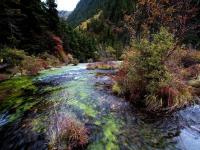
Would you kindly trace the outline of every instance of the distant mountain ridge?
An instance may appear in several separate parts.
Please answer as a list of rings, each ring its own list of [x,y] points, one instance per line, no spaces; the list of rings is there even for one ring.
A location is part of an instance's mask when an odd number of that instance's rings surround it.
[[[62,10],[64,11],[59,11],[58,13],[59,17],[63,18],[63,19],[67,20],[67,19],[72,12],[73,11],[66,11]]]

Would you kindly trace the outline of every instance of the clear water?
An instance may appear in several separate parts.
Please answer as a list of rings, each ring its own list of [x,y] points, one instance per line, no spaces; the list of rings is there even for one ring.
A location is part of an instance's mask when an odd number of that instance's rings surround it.
[[[63,144],[66,141],[60,141],[57,135],[57,127],[59,116],[64,115],[74,118],[85,125],[88,128],[90,137],[88,146],[81,149],[94,150],[157,150],[161,149],[172,150],[176,149],[191,150],[200,150],[200,106],[196,105],[183,109],[168,116],[161,118],[157,118],[140,113],[126,101],[124,99],[114,96],[107,87],[113,81],[105,74],[112,74],[114,71],[92,71],[86,70],[86,64],[81,64],[77,66],[70,66],[42,71],[37,77],[30,78],[28,77],[17,77],[0,84],[0,149],[5,150],[25,149],[36,150],[50,149],[49,145],[54,141],[58,141],[54,145],[54,149],[67,149]],[[102,75],[96,75],[102,73],[106,75]]]

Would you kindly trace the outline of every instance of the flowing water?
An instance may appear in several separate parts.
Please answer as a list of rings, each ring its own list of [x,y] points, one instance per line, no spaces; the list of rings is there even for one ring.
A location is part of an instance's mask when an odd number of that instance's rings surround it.
[[[200,150],[200,105],[191,106],[174,113],[172,115],[161,118],[150,117],[139,112],[126,101],[124,99],[114,96],[111,92],[108,87],[112,81],[107,75],[115,72],[113,71],[105,71],[95,70],[97,71],[86,70],[86,64],[81,64],[77,66],[65,66],[61,68],[56,68],[43,71],[37,77],[16,77],[0,84],[0,150],[27,150],[60,149],[64,149],[63,143],[67,142],[59,139],[58,130],[60,116],[66,116],[72,118],[85,125],[89,132],[89,144],[81,149],[96,150],[157,150],[161,149],[172,150],[178,149],[189,150]]]

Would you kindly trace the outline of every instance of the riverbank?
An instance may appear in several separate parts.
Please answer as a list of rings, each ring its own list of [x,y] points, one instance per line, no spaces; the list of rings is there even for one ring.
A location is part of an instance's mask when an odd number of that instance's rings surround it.
[[[38,55],[30,55],[21,50],[14,49],[8,48],[4,48],[6,49],[3,49],[1,54],[0,55],[0,61],[1,59],[0,66],[0,82],[12,78],[10,77],[19,76],[29,75],[32,76],[37,75],[41,70],[50,69],[48,68],[58,67],[72,63],[75,65],[79,64],[77,63],[79,62],[70,55],[65,55],[65,61],[67,61],[68,62],[63,62],[62,57],[61,59],[60,55],[45,53]]]

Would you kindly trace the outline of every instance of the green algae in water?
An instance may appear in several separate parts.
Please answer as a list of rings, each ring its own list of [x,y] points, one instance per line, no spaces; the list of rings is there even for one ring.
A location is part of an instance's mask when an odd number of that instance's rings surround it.
[[[12,122],[16,120],[21,117],[24,113],[25,112],[28,110],[30,110],[36,103],[34,99],[24,100],[22,98],[22,103],[17,107],[16,105],[15,108],[16,109],[15,112],[10,114],[8,118],[9,118],[9,122]]]
[[[79,91],[81,92],[79,94],[81,99],[85,99],[89,97],[89,95],[83,91]]]
[[[1,83],[0,84],[0,91],[6,88],[15,88],[17,90],[24,88],[32,89],[36,86],[33,86],[32,79],[31,77],[22,76],[20,77],[15,77],[9,80],[5,81]]]
[[[79,102],[81,101],[75,100],[70,100],[66,103],[68,104],[76,107],[81,109],[87,116],[94,117],[97,115],[97,111],[96,111],[92,108],[93,107],[86,104]]]
[[[0,83],[0,95],[2,96],[1,99],[2,99],[0,107],[0,112],[4,112],[7,111],[12,110],[12,114],[11,112],[8,117],[8,122],[12,122],[21,117],[25,111],[26,111],[32,108],[36,103],[36,101],[32,98],[30,98],[26,95],[33,94],[36,92],[37,88],[33,85],[32,78],[30,77],[20,76],[22,77],[15,77],[9,80]]]
[[[116,150],[120,148],[117,145],[117,132],[118,134],[120,130],[119,125],[116,121],[116,118],[115,118],[109,117],[111,118],[106,119],[106,123],[103,127],[104,135],[103,141],[106,142],[106,149],[109,150]]]
[[[96,105],[95,104],[91,102],[89,92],[90,94],[92,90],[90,89],[91,87],[88,88],[88,86],[87,82],[84,80],[76,81],[71,81],[65,84],[65,87],[68,86],[66,89],[61,92],[62,93],[67,96],[63,98],[61,98],[57,97],[58,101],[59,99],[68,105],[70,105],[82,110],[85,114],[86,115],[90,117],[94,117],[96,116],[98,112],[95,109]],[[59,95],[59,94],[60,93],[56,94]],[[87,88],[85,88],[86,86]]]
[[[102,149],[109,150],[118,150],[120,149],[118,145],[118,139],[117,139],[120,129],[120,128],[122,124],[119,120],[115,118],[111,115],[105,117],[100,120],[95,121],[95,124],[102,127],[103,133],[102,138],[98,141],[96,141],[89,145],[87,149],[90,150],[94,150],[92,149],[99,150],[104,150]]]
[[[38,133],[43,133],[47,131],[47,125],[45,124],[48,119],[48,117],[46,116],[39,116],[36,118],[32,119],[31,124],[32,130]]]
[[[65,73],[67,69],[66,68],[68,67],[63,67],[61,68],[52,68],[47,70],[43,70],[39,72],[40,74],[39,78],[44,77],[50,76],[53,75],[57,75]]]
[[[67,82],[68,88],[68,92],[69,90],[70,95],[74,96],[78,94],[79,94],[79,95],[81,99],[81,95],[83,100],[83,98],[88,98],[86,97],[90,94],[89,93],[91,94],[91,90],[92,88],[88,82],[86,81],[80,80],[82,81],[72,81],[68,83]]]
[[[42,89],[42,93],[50,93],[58,91],[60,91],[67,88],[69,86],[66,84],[58,86],[48,86]]]

